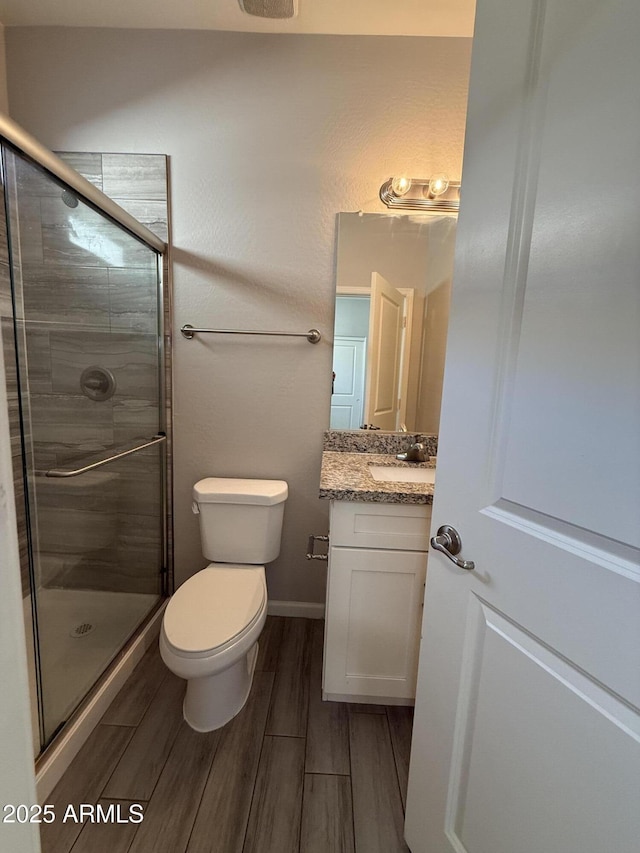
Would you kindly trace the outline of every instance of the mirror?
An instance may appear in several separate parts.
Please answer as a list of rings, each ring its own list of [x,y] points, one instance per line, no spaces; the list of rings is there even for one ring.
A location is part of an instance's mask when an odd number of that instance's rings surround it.
[[[339,213],[338,218],[336,306],[334,332],[333,383],[330,424],[332,429],[359,429],[364,425],[385,430],[438,433],[456,227],[456,215],[351,213]]]

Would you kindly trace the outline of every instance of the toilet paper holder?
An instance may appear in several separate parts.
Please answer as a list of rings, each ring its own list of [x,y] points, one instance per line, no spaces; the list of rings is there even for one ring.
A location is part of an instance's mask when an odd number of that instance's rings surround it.
[[[328,554],[315,554],[314,551],[316,541],[329,542],[329,535],[318,535],[310,534],[308,540],[307,552],[306,557],[309,560],[317,560],[328,561]]]

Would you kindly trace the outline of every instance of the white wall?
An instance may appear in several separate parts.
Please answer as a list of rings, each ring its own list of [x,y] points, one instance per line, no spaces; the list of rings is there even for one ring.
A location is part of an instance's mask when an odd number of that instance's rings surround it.
[[[197,522],[190,509],[191,483],[205,475],[285,478],[290,484],[281,557],[267,570],[271,598],[323,601],[325,568],[305,560],[307,534],[326,531],[328,507],[317,498],[323,429],[328,428],[331,384],[336,212],[347,210],[385,210],[376,197],[381,183],[395,173],[460,175],[471,41],[466,39],[261,35],[235,33],[18,28],[7,30],[7,59],[12,117],[52,149],[167,153],[171,159],[175,322],[237,328],[306,330],[317,325],[325,337],[317,347],[296,339],[202,337],[189,342],[175,337],[175,499],[176,575],[179,582],[206,564],[200,553]]]

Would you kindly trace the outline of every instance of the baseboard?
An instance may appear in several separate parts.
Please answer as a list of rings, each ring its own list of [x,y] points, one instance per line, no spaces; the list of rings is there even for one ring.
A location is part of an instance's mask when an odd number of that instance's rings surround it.
[[[277,616],[300,617],[314,619],[324,619],[325,609],[325,605],[321,603],[297,601],[277,600],[268,600],[268,615]]]
[[[39,802],[44,803],[91,733],[116,695],[146,651],[156,639],[159,634],[164,607],[163,605],[153,616],[140,633],[122,655],[115,666],[78,714],[68,725],[68,729],[60,735],[60,740],[47,749],[36,765],[36,783]]]
[[[402,698],[383,696],[327,693],[323,691],[322,696],[323,701],[333,701],[345,703],[356,703],[361,705],[365,705],[369,704],[374,705],[415,706],[415,698]]]

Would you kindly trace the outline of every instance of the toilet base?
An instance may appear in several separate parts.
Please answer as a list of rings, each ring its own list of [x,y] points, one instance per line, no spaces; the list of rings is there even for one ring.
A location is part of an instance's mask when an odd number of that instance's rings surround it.
[[[207,677],[188,679],[187,689],[183,705],[183,716],[189,726],[197,732],[208,732],[221,728],[241,711],[249,696],[258,653],[257,641],[237,663],[223,671]]]

